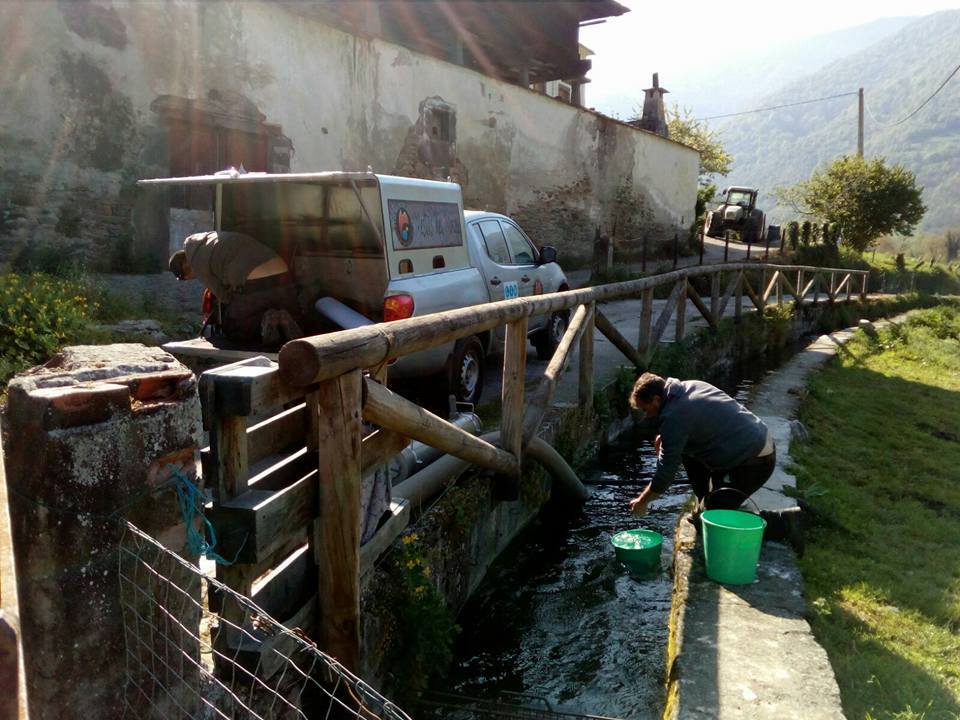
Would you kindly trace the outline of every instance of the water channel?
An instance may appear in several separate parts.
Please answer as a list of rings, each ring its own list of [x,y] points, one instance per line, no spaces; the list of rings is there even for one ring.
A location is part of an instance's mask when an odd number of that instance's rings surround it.
[[[671,609],[673,536],[678,516],[690,493],[681,470],[674,487],[651,505],[647,517],[631,517],[627,505],[652,476],[657,462],[650,443],[637,443],[630,433],[606,450],[583,478],[593,486],[592,496],[578,513],[547,507],[497,561],[458,619],[462,630],[455,647],[454,664],[446,678],[433,685],[435,690],[505,702],[514,692],[530,696],[512,701],[569,713],[635,720],[659,719],[663,708],[668,617]],[[609,540],[614,533],[637,526],[660,531],[664,539],[660,570],[642,577],[633,575],[615,559]],[[496,715],[456,714],[448,707],[417,715],[432,718],[482,718]],[[753,383],[748,380],[727,388],[743,403]],[[549,717],[512,713],[510,717]]]

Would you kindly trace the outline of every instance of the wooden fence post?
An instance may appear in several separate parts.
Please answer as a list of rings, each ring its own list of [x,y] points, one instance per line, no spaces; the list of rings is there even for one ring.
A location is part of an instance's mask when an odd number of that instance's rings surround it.
[[[520,460],[522,451],[522,437],[524,414],[524,387],[528,320],[525,316],[518,321],[508,324],[506,328],[502,383],[501,446]],[[519,480],[520,464],[518,463],[517,476],[510,478],[498,477],[496,482],[498,486],[496,495],[500,499],[516,499],[519,494]]]
[[[318,597],[320,613],[318,643],[321,650],[335,657],[345,666],[355,672],[359,668],[360,650],[360,565],[361,507],[362,371],[353,370],[339,377],[321,382],[310,398],[308,412],[316,414],[311,426],[317,428],[319,516],[315,527],[314,546],[318,569]]]
[[[676,319],[675,342],[679,342],[683,340],[685,329],[685,315],[687,295],[687,279],[681,281],[682,286],[677,299],[676,314]]]
[[[734,319],[737,324],[742,320],[743,295],[743,284],[745,275],[743,271],[739,271],[735,293]]]
[[[595,302],[587,305],[587,316],[583,333],[579,342],[579,405],[584,418],[592,418],[594,388],[593,365]]]
[[[865,302],[867,299],[868,287],[869,273],[864,273],[862,277],[862,285],[860,295],[861,302]]]
[[[719,322],[718,312],[720,301],[721,272],[715,272],[711,277],[711,290],[710,313],[715,323]]]
[[[642,299],[639,334],[638,345],[638,352],[641,357],[647,358],[651,339],[651,324],[654,301],[654,288],[645,288],[642,292]]]

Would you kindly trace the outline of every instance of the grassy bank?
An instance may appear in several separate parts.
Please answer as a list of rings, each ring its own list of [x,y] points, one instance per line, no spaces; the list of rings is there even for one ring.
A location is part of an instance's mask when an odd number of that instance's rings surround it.
[[[881,332],[879,339],[856,338],[842,355],[814,378],[800,416],[813,435],[810,443],[795,451],[799,492],[810,502],[817,514],[802,564],[814,632],[829,655],[840,685],[845,715],[852,719],[940,720],[960,718],[960,485],[957,470],[960,465],[960,310],[953,306],[921,311],[900,327]]]

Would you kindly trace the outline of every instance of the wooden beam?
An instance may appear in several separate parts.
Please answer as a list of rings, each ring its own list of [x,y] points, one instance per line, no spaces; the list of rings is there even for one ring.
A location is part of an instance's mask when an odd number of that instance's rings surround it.
[[[360,557],[361,575],[365,575],[374,568],[376,561],[403,531],[408,526],[410,519],[410,502],[402,498],[392,500],[389,512],[390,516],[379,528],[373,536],[360,547]]]
[[[638,368],[644,368],[655,350],[674,312],[682,287],[687,283],[685,278],[673,287],[670,294],[667,299],[664,307],[661,311],[654,326],[649,348],[642,364],[638,365]]]
[[[324,409],[317,417],[318,445],[318,491],[319,514],[314,542],[319,574],[318,594],[321,624],[318,630],[318,643],[321,650],[335,657],[350,670],[358,671],[360,655],[360,586],[361,456],[363,379],[360,370],[354,370],[337,378],[321,383],[317,389],[317,403]]]
[[[306,444],[308,434],[306,428],[308,420],[305,404],[301,404],[283,411],[247,428],[248,463],[252,466],[267,457],[302,447]]]
[[[806,284],[803,288],[801,294],[800,293],[801,298],[804,298],[814,286],[817,282],[817,275],[815,274]]]
[[[786,289],[793,295],[796,300],[797,296],[797,289],[788,278],[785,273],[780,273],[780,281],[781,285],[786,286]]]
[[[371,468],[386,462],[399,453],[409,444],[409,439],[391,430],[380,428],[362,439],[361,448],[361,471],[364,475]]]
[[[233,415],[219,415],[214,418],[211,433],[211,451],[216,463],[216,485],[218,492],[218,500],[222,502],[238,496],[247,490],[249,475],[246,417]]]
[[[642,298],[639,337],[637,346],[638,354],[641,358],[647,357],[650,345],[651,337],[651,324],[654,301],[654,288],[643,289]]]
[[[728,284],[719,303],[717,314],[717,322],[722,319],[730,299],[740,286],[740,276],[742,275],[742,271],[736,271],[733,275]]]
[[[214,385],[215,405],[215,414],[245,416],[262,414],[288,403],[302,400],[307,391],[304,387],[290,386],[281,380],[278,365],[271,362],[268,366],[256,365],[238,365],[225,369],[215,369],[203,374],[209,376]]]
[[[707,321],[711,328],[716,328],[717,323],[712,310],[708,309],[692,286],[688,286],[688,296],[691,301],[704,319]],[[712,296],[711,301],[712,306],[716,306]]]
[[[587,306],[587,314],[584,324],[584,329],[579,341],[579,362],[578,395],[580,410],[584,418],[592,418],[594,389],[593,364],[595,313],[595,303],[591,303]]]
[[[317,470],[313,469],[291,485],[281,490],[268,490],[252,489],[237,497],[222,503],[215,503],[210,512],[210,519],[217,535],[217,552],[228,560],[240,563],[261,563],[279,549],[287,544],[293,534],[303,532],[317,516]]]
[[[713,320],[712,324],[714,327],[720,318],[719,312],[720,302],[721,272],[711,274],[711,290],[710,315]]]
[[[744,289],[757,310],[761,312],[765,309],[765,303],[756,295],[745,273],[743,274],[742,281],[743,289]]]
[[[744,284],[746,279],[743,271],[739,271],[735,291],[735,298],[734,321],[738,324],[742,318],[743,296]]]
[[[780,275],[780,271],[774,271],[774,272],[769,282],[766,286],[761,296],[761,299],[764,304],[767,302],[773,290],[777,286],[777,282]]]
[[[198,388],[201,399],[202,424],[205,430],[210,430],[212,426],[212,419],[216,404],[215,379],[220,375],[238,367],[248,366],[269,367],[273,361],[263,355],[245,358],[235,362],[217,367],[202,373],[198,381]]]
[[[864,273],[862,276],[862,284],[860,294],[860,298],[861,302],[865,302],[867,299],[868,289],[869,273]]]
[[[523,442],[524,396],[528,318],[524,317],[506,326],[501,401],[501,445],[506,451],[519,458],[521,454]],[[553,357],[558,353],[563,345],[562,340]]]
[[[368,379],[364,383],[363,417],[367,420],[475,464],[512,476],[517,472],[519,461],[515,456],[461,429]]]
[[[677,284],[682,285],[679,293],[677,299],[675,335],[675,342],[679,342],[683,340],[685,333],[686,311],[686,303],[689,284],[688,279],[685,278],[682,282]]]
[[[768,266],[755,263],[731,263],[680,269],[658,275],[622,282],[508,300],[371,325],[294,340],[284,345],[279,355],[280,371],[285,383],[299,388],[338,376],[351,369],[377,367],[391,359],[437,346],[450,341],[476,334],[513,322],[524,316],[545,315],[574,307],[581,304],[635,296],[652,287],[685,281],[690,275],[707,275],[713,272],[762,268],[794,270],[800,267],[811,270],[816,268],[804,266]],[[287,389],[274,393],[274,397],[294,398],[294,391]]]
[[[544,416],[551,405],[556,386],[567,364],[574,344],[582,338],[589,321],[589,312],[587,306],[580,305],[577,309],[566,331],[543,374],[533,400],[528,404],[523,421],[522,437],[524,446],[534,437]]]
[[[639,369],[645,365],[645,361],[631,344],[615,327],[604,314],[604,313],[596,307],[594,312],[595,320],[595,326],[613,345]]]

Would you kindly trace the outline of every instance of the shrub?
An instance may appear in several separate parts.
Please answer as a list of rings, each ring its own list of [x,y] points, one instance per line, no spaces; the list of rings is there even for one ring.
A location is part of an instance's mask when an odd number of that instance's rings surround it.
[[[85,286],[81,283],[41,274],[21,275],[10,273],[0,277],[0,383],[4,384],[17,372],[46,361],[65,345],[79,340],[87,327],[95,306],[88,300]]]
[[[809,245],[811,241],[812,235],[812,223],[809,221],[804,221],[801,227],[800,232],[800,240],[803,245]]]
[[[795,250],[798,248],[800,232],[800,227],[798,221],[790,221],[787,225],[787,237],[789,244],[791,250]]]

